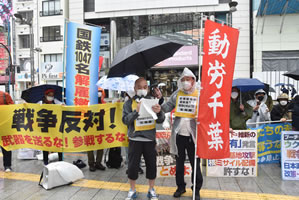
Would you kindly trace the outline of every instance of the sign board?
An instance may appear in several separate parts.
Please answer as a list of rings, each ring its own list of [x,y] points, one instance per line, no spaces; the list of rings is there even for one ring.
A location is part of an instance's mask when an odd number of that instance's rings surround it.
[[[299,132],[293,131],[283,131],[281,136],[281,154],[282,158],[281,159],[282,179],[285,180],[299,180]]]
[[[230,158],[226,159],[222,159],[208,160],[207,163],[207,176],[220,177],[257,177],[257,131],[253,130],[234,130],[233,134],[230,134]]]
[[[45,62],[47,63],[42,63],[42,70],[41,68],[42,78],[44,80],[60,80],[62,79],[63,69],[63,63],[61,62]]]

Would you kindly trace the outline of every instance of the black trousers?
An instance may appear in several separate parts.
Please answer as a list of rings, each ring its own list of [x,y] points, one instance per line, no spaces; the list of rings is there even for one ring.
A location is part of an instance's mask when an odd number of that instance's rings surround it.
[[[146,169],[146,178],[150,180],[152,180],[156,178],[157,171],[156,162],[156,155],[157,155],[155,147],[156,147],[156,141],[150,142],[135,141],[129,140],[129,149],[128,156],[129,160],[128,165],[128,178],[132,180],[137,180],[138,176],[138,171],[140,164],[142,154],[143,156],[145,161]]]
[[[48,158],[49,152],[47,151],[43,151],[43,160],[45,165],[49,164],[48,163]],[[62,161],[63,154],[60,152],[58,153],[59,159],[59,161]]]
[[[3,163],[4,167],[11,167],[12,153],[12,151],[6,151],[1,145],[1,148],[3,156]]]
[[[203,179],[202,174],[200,168],[200,158],[197,159],[197,167],[195,170],[194,168],[195,145],[191,136],[190,137],[186,136],[177,135],[176,137],[176,141],[178,152],[178,156],[176,156],[176,183],[178,188],[181,189],[185,189],[186,184],[184,180],[184,165],[186,157],[186,149],[187,151],[188,157],[190,161],[190,163],[192,167],[192,173],[191,180],[193,184],[194,171],[196,170],[196,191],[199,191],[201,188],[203,183]]]

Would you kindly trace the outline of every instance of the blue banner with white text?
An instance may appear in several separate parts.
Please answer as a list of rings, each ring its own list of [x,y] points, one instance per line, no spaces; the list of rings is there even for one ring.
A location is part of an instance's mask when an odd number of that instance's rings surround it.
[[[98,103],[98,89],[96,85],[98,80],[99,62],[100,44],[101,32],[101,28],[97,27],[84,25],[71,22],[68,22],[67,27],[67,37],[66,72],[66,105],[92,105]]]

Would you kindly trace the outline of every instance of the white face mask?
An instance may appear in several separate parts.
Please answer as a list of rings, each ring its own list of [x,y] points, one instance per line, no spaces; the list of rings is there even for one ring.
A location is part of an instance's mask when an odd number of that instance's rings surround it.
[[[183,83],[182,81],[182,86],[184,90],[189,90],[192,86],[191,82],[189,81],[184,81]]]
[[[231,98],[236,99],[238,96],[238,92],[232,92],[231,94]]]
[[[284,106],[287,105],[288,102],[284,100],[282,100],[281,102],[280,100],[280,105]]]
[[[127,95],[124,100],[125,102],[129,100],[129,97]]]
[[[147,94],[147,90],[145,89],[141,90],[137,90],[136,94],[138,94],[136,95],[140,97],[144,96],[144,98]]]
[[[47,101],[51,102],[52,101],[54,100],[54,97],[50,96],[46,96]]]
[[[98,92],[98,97],[102,97],[102,93],[100,92]]]

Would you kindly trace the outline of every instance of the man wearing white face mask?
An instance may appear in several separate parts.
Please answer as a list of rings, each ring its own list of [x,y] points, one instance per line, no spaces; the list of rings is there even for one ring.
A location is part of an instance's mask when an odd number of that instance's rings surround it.
[[[271,121],[270,111],[266,103],[268,97],[266,93],[263,89],[260,89],[255,92],[255,99],[253,99],[246,102],[253,108],[253,113],[252,118],[247,121],[247,123],[257,123],[255,124],[248,124],[248,127],[254,128],[260,126],[259,122]]]
[[[45,90],[44,95],[45,95],[42,100],[37,103],[39,104],[62,104],[62,102],[61,102],[54,97],[55,95],[55,90],[50,88],[50,89]],[[43,151],[43,157],[44,165],[47,165],[49,161],[48,162],[48,158],[49,152],[47,151]],[[58,152],[59,160],[60,161],[64,160],[63,159],[63,156],[61,152],[59,154]]]
[[[241,103],[240,98],[240,92],[238,88],[234,87],[232,89],[231,95],[230,114],[230,128],[234,129],[235,130],[246,130],[246,121],[252,117],[253,111],[251,107],[245,102]]]
[[[278,104],[274,106],[271,112],[271,120],[274,121],[280,121],[285,122],[287,120],[291,119],[291,115],[288,109],[288,100],[289,98],[287,94],[285,93],[281,93],[277,98]]]
[[[184,164],[186,156],[186,150],[192,167],[192,174],[191,178],[192,184],[195,170],[196,170],[196,188],[191,187],[195,190],[195,198],[196,200],[200,199],[200,190],[202,186],[203,180],[200,168],[200,158],[196,159],[198,164],[196,169],[194,168],[195,150],[196,128],[197,105],[199,94],[199,92],[196,87],[196,78],[192,71],[185,67],[177,83],[179,89],[173,93],[167,102],[162,105],[162,110],[165,112],[170,112],[175,109],[174,113],[175,117],[172,128],[172,132],[170,142],[170,153],[176,155],[176,179],[177,189],[173,196],[177,198],[186,192],[186,184],[184,180]]]
[[[137,94],[132,98],[125,102],[123,106],[123,114],[122,119],[123,123],[128,126],[129,148],[128,158],[128,176],[131,188],[126,199],[127,200],[137,199],[137,195],[135,186],[138,176],[138,172],[140,160],[142,155],[144,157],[146,165],[146,177],[149,181],[149,188],[148,192],[147,197],[152,200],[157,200],[158,197],[154,189],[154,185],[157,172],[156,163],[156,123],[162,123],[165,118],[164,114],[161,110],[160,104],[153,105],[152,109],[157,115],[157,120],[154,120],[153,117],[141,118],[139,117],[140,101],[138,101],[142,98],[147,98],[148,88],[147,82],[144,78],[140,77],[135,81],[135,85],[134,89]]]

